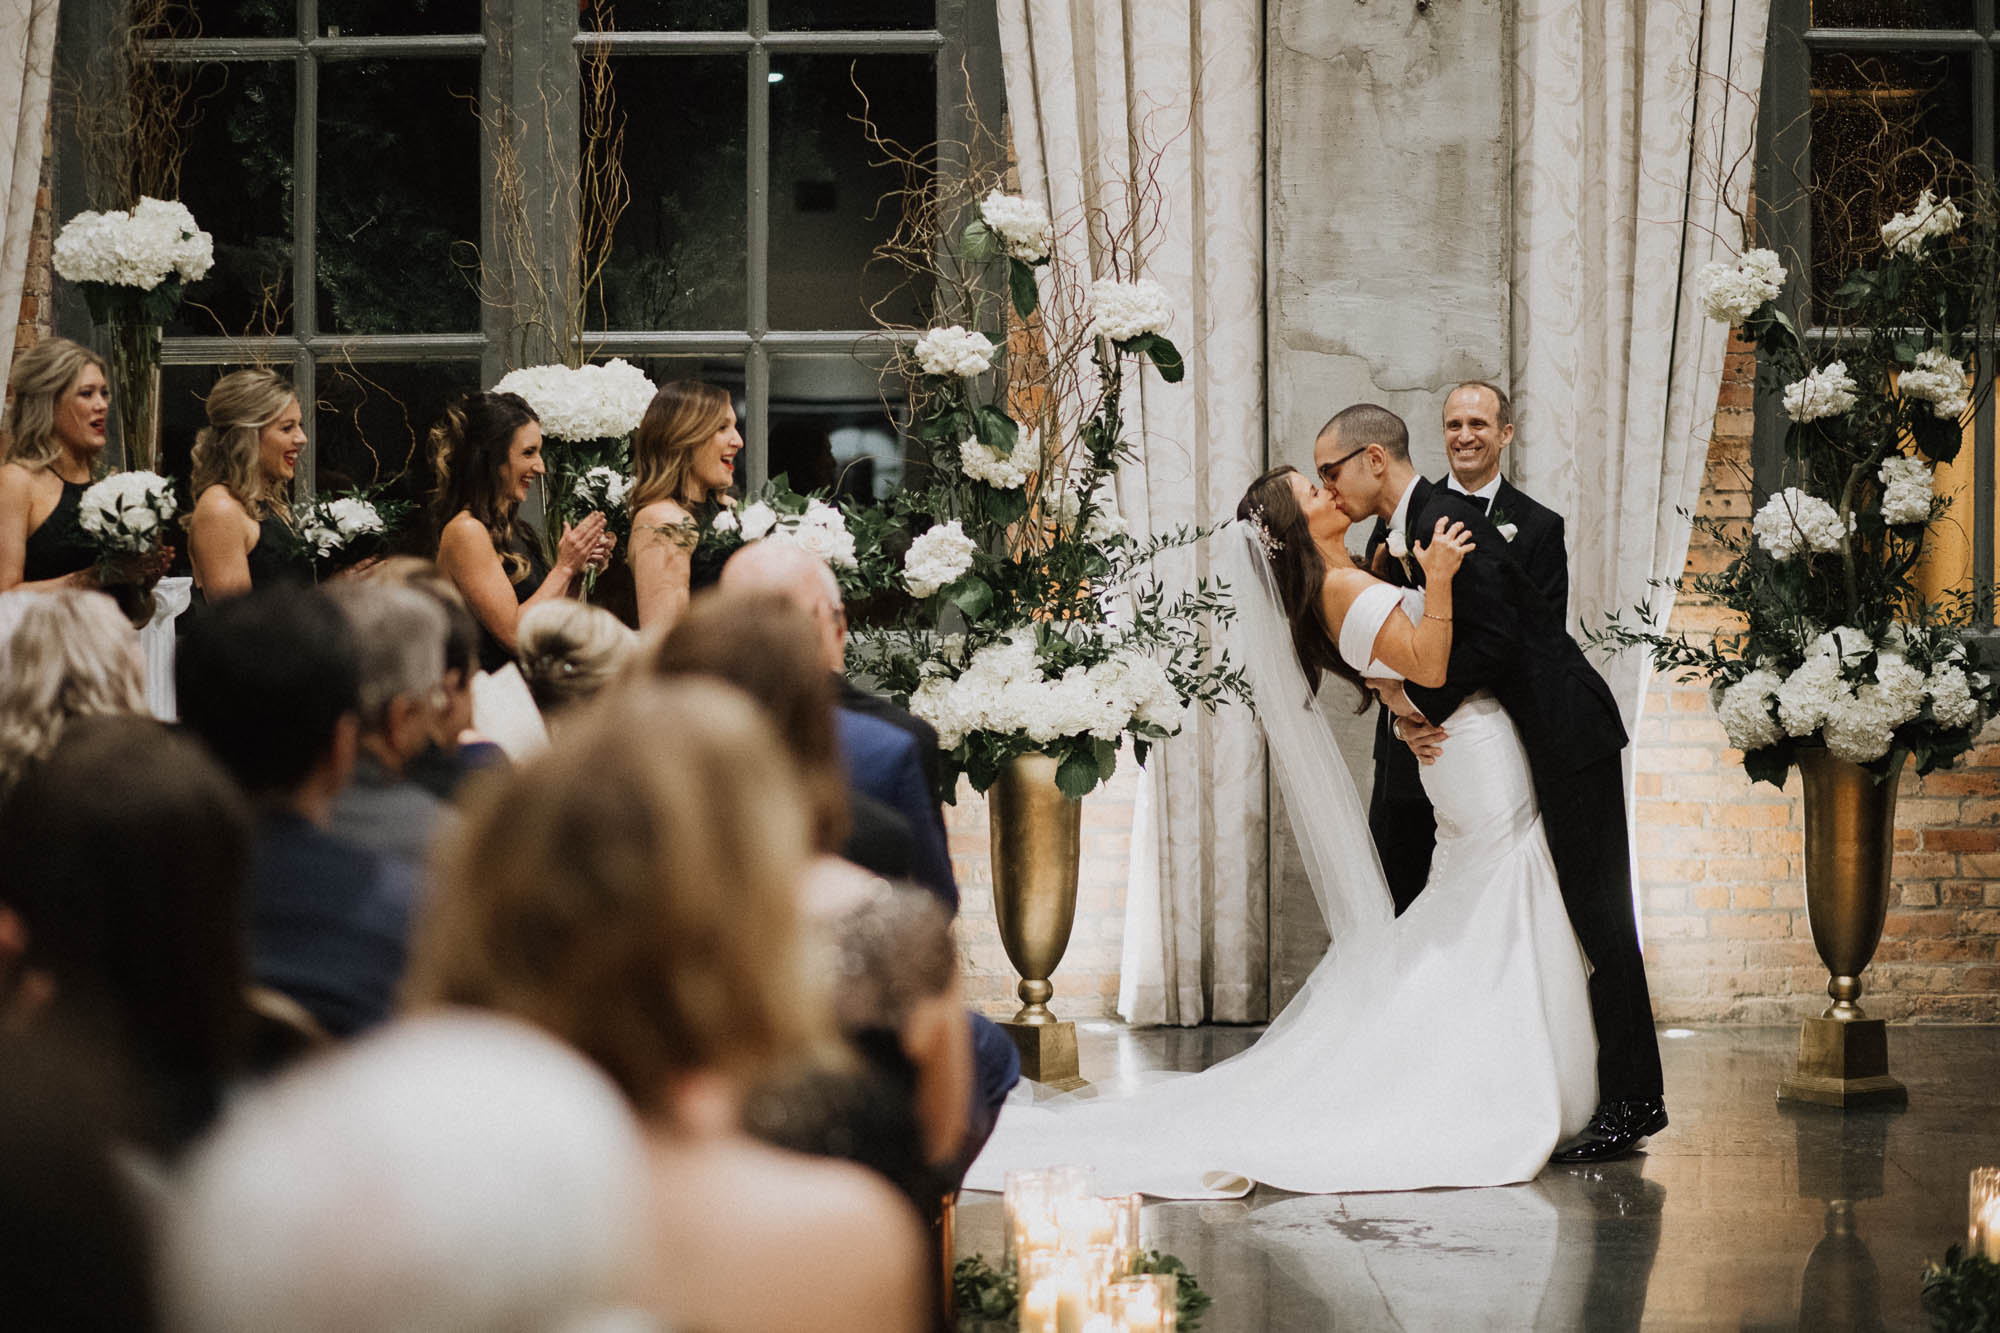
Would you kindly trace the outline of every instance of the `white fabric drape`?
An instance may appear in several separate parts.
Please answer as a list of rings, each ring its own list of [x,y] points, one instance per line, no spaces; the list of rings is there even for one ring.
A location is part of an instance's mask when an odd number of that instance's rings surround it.
[[[1567,516],[1574,617],[1586,628],[1653,595],[1647,580],[1677,578],[1685,560],[1690,526],[1676,511],[1696,504],[1723,367],[1728,330],[1700,314],[1693,279],[1705,263],[1732,258],[1742,247],[1769,0],[1520,0],[1515,9],[1512,378],[1518,434],[1515,462],[1523,490]],[[1647,672],[1636,653],[1612,661],[1606,672],[1629,726],[1636,720]],[[1653,597],[1661,625],[1671,604]]]
[[[57,22],[57,0],[0,0],[0,201],[4,201],[4,232],[0,232],[0,312],[15,313],[21,308],[43,158]],[[11,367],[15,339],[0,335],[0,384],[4,384]]]
[[[1116,225],[1129,208],[1126,184],[1157,168],[1159,226],[1144,242],[1139,269],[1173,295],[1177,319],[1169,332],[1189,363],[1187,380],[1168,386],[1148,368],[1127,396],[1127,431],[1141,455],[1120,471],[1118,504],[1137,535],[1223,518],[1264,462],[1263,312],[1262,7],[1254,0],[1198,0],[1172,7],[1133,0],[999,0],[999,22],[1010,126],[1024,192],[1044,199],[1057,219],[1101,209]],[[1266,1007],[1265,795],[1261,740],[1246,709],[1190,717],[1185,732],[1149,757],[1133,839],[1119,1009],[1130,1022],[1186,1024],[1261,1018]],[[1071,261],[1109,277],[1111,256],[1091,252],[1089,237],[1071,228],[1059,240]],[[1190,550],[1162,564],[1169,586],[1207,573],[1208,553]]]

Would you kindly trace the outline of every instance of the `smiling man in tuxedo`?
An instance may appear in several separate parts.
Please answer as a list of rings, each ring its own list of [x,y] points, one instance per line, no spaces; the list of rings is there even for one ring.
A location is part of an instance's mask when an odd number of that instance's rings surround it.
[[[1559,615],[1565,614],[1568,598],[1568,567],[1562,516],[1526,496],[1500,474],[1501,455],[1514,439],[1510,399],[1501,388],[1486,381],[1466,381],[1454,387],[1445,400],[1442,429],[1451,473],[1438,484],[1479,504],[1499,532],[1508,539],[1509,552]],[[1374,748],[1375,773],[1369,812],[1370,827],[1398,915],[1410,906],[1427,882],[1435,841],[1434,813],[1421,785],[1417,759],[1397,734],[1398,719],[1385,707],[1379,707]],[[1387,537],[1387,524],[1378,519],[1368,539],[1367,558],[1373,564]]]

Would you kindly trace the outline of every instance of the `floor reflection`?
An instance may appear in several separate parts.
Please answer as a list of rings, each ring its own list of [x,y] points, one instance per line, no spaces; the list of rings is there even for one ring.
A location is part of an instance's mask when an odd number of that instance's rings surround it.
[[[1239,1203],[1153,1203],[1145,1211],[1146,1242],[1180,1255],[1214,1296],[1203,1333],[1261,1330],[1740,1330],[1744,1333],[1924,1329],[1918,1298],[1922,1267],[1963,1236],[1967,1170],[2000,1161],[2000,1028],[1892,1029],[1891,1064],[1911,1090],[1906,1113],[1781,1106],[1772,1095],[1795,1050],[1796,1029],[1707,1029],[1665,1044],[1671,1128],[1641,1157],[1599,1168],[1551,1169],[1530,1185],[1499,1189],[1326,1197],[1258,1191]],[[1200,1069],[1246,1046],[1255,1030],[1225,1027],[1166,1033],[1105,1025],[1080,1034],[1084,1074],[1112,1087],[1129,1086],[1154,1069]],[[997,1253],[1001,1217],[995,1196],[968,1195],[960,1207],[960,1252]]]

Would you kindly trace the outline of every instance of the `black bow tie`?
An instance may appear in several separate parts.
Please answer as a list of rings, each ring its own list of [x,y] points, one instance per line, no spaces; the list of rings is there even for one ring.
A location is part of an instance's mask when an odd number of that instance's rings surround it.
[[[1479,507],[1483,513],[1490,513],[1491,505],[1491,499],[1453,488],[1454,492]]]

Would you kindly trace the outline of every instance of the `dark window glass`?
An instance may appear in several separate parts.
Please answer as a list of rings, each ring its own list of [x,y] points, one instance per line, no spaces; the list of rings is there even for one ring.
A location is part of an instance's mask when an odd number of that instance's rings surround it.
[[[222,38],[297,36],[297,16],[295,0],[181,0],[167,8],[165,21],[152,28],[151,35],[181,38],[209,37]]]
[[[746,0],[619,0],[614,4],[604,0],[579,0],[579,28],[588,31],[606,29],[623,31],[742,30],[747,28],[748,18]]]
[[[1936,29],[1969,28],[1973,22],[1973,0],[1812,0],[1810,20],[1813,26],[1827,28],[1877,28]]]
[[[769,24],[774,30],[893,30],[926,29],[936,26],[936,0],[769,0]]]
[[[191,491],[191,453],[196,434],[206,423],[205,399],[210,389],[224,373],[245,367],[241,365],[166,365],[161,371],[161,471],[175,481],[188,513],[197,497]],[[292,368],[286,363],[274,367],[286,373]]]
[[[1855,265],[1877,263],[1884,252],[1879,228],[1897,212],[1906,211],[1924,188],[1961,197],[1973,186],[1973,136],[1970,57],[1966,54],[1823,52],[1813,56],[1811,93],[1813,290],[1816,302],[1825,298]]]
[[[875,248],[890,239],[897,227],[900,202],[883,197],[906,184],[902,170],[883,164],[886,154],[869,143],[858,117],[872,114],[878,134],[931,163],[936,130],[934,61],[930,56],[892,55],[781,55],[772,57],[769,306],[771,327],[785,329],[872,328],[871,308],[895,323],[915,324],[929,292],[913,285],[902,266],[871,259]]]
[[[347,36],[465,34],[481,31],[480,0],[320,0],[317,13],[321,36]]]
[[[745,328],[747,62],[736,56],[618,58],[611,62],[617,110],[625,122],[624,168],[630,184],[630,202],[617,226],[601,299],[588,314],[592,328],[647,330]]]
[[[195,109],[182,173],[180,197],[214,241],[215,263],[208,276],[188,289],[186,302],[166,331],[170,334],[223,335],[279,334],[292,331],[293,261],[292,153],[295,111],[295,78],[292,64],[232,63],[201,65],[193,78]]]
[[[480,309],[474,288],[482,177],[477,101],[479,66],[472,60],[369,60],[326,62],[320,71],[317,267],[321,329],[344,333],[409,333],[476,329]]]
[[[884,373],[881,358],[866,353],[774,356],[771,373],[768,471],[771,476],[786,474],[795,491],[830,491],[865,503],[883,498],[902,484],[905,454],[903,424],[907,419],[900,380]]]
[[[343,358],[322,360],[318,369],[318,402],[313,424],[317,460],[316,489],[322,493],[380,485],[391,495],[421,505],[431,494],[432,482],[427,436],[451,399],[481,388],[478,362],[438,361],[357,364]],[[413,513],[410,523],[399,536],[396,548],[428,557],[435,554],[435,543],[422,515]]]

